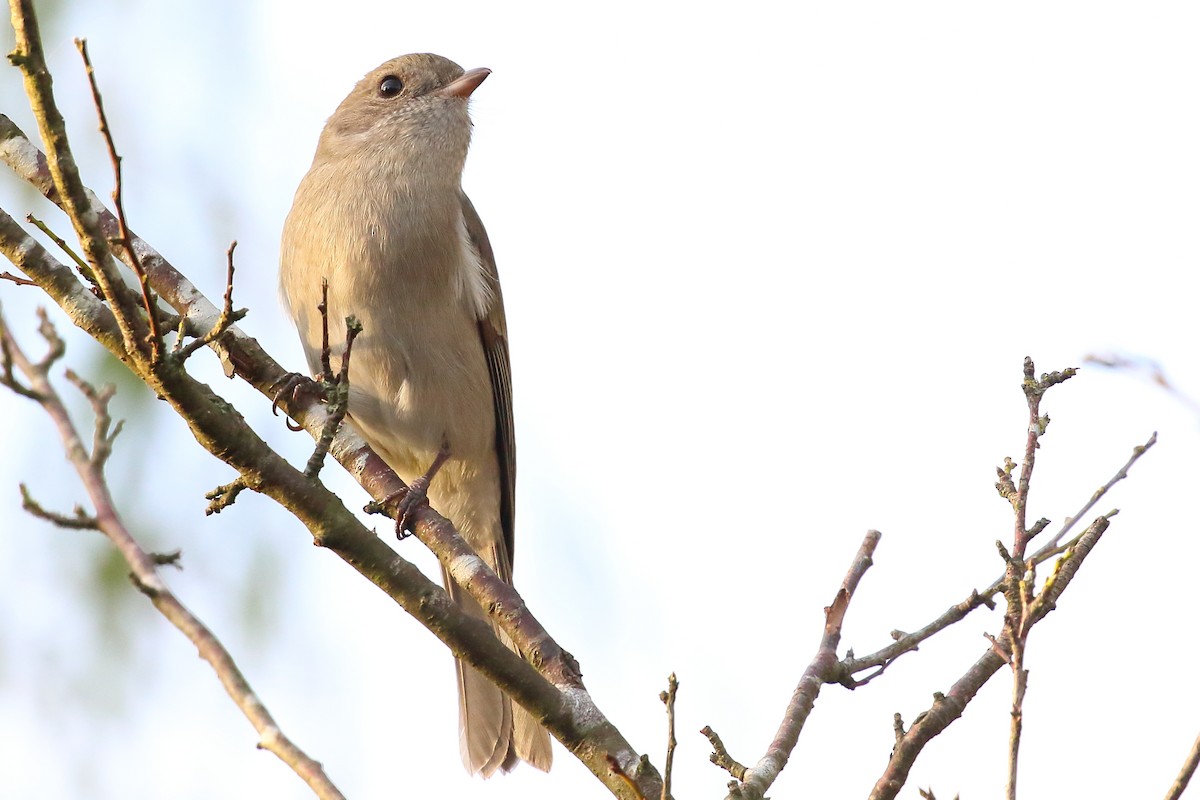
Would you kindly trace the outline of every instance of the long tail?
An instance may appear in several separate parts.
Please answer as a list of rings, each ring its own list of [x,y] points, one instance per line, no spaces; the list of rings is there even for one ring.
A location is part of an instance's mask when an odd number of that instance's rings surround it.
[[[469,772],[490,778],[497,770],[508,772],[522,760],[541,770],[548,771],[553,763],[549,734],[529,713],[519,706],[474,668],[456,658],[456,672],[458,681],[460,750],[464,765]],[[486,621],[487,615],[477,602],[453,582],[443,569],[443,579],[451,598],[468,614]],[[506,634],[496,628],[497,637],[514,652],[519,652]]]

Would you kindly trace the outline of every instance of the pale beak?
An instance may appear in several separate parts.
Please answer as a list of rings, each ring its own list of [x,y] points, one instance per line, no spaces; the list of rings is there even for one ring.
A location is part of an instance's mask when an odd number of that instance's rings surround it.
[[[490,74],[491,70],[487,68],[478,68],[467,71],[459,78],[437,91],[439,95],[446,97],[468,98]]]

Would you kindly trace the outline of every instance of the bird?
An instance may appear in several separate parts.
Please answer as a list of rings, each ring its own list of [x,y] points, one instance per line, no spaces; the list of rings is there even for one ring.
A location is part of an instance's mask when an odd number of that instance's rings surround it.
[[[495,259],[484,225],[460,184],[472,131],[467,102],[491,70],[468,70],[441,56],[422,52],[390,59],[364,76],[332,114],[321,133],[312,165],[299,185],[282,233],[279,282],[284,303],[296,324],[311,374],[321,371],[322,285],[326,281],[328,320],[356,316],[363,327],[351,349],[347,420],[410,487],[427,476],[426,496],[502,580],[512,582],[514,531],[515,449],[507,327]],[[468,664],[456,658],[461,757],[468,772],[486,777],[509,771],[522,761],[547,772],[553,762],[549,734],[533,717]],[[452,600],[468,615],[487,620],[486,611],[454,582],[443,566],[443,583]],[[331,348],[331,365],[338,370],[344,346]],[[510,649],[520,652],[495,624],[495,633]]]

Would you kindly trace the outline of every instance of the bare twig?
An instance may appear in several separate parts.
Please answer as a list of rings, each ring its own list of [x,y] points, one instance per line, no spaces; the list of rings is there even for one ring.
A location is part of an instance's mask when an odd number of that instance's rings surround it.
[[[912,725],[897,742],[885,770],[869,796],[871,800],[889,800],[895,797],[903,786],[917,757],[927,743],[947,728],[963,711],[979,690],[1012,656],[1005,638],[993,638],[993,642],[977,661],[951,688],[947,694],[936,693],[933,705],[915,719]],[[1079,537],[1079,548],[1072,557],[1069,568],[1064,564],[1053,586],[1052,600],[1059,598],[1076,573],[1080,564],[1107,526],[1110,514],[1096,519]],[[1054,608],[1054,602],[1048,602],[1040,618]]]
[[[128,253],[132,267],[138,280],[148,328],[147,338],[150,349],[150,363],[155,366],[161,360],[163,341],[159,328],[156,302],[149,284],[146,272],[133,248],[123,202],[123,182],[122,157],[118,154],[104,108],[95,73],[88,53],[86,41],[77,37],[74,41],[83,61],[99,123],[99,130],[105,142],[113,169],[115,185],[112,194],[119,227],[119,244]]]
[[[22,497],[22,507],[27,513],[50,522],[61,528],[77,530],[99,530],[99,522],[95,517],[90,515],[80,506],[76,505],[70,516],[50,511],[41,506],[32,496],[27,486],[23,483],[19,485],[19,490]]]
[[[937,693],[932,707],[918,716],[908,731],[899,736],[888,765],[870,795],[871,800],[891,800],[905,783],[914,762],[926,744],[957,719],[985,682],[1007,662],[1014,671],[1012,722],[1009,741],[1009,798],[1015,797],[1016,777],[1024,698],[1028,680],[1023,659],[1030,628],[1056,607],[1057,601],[1117,511],[1099,517],[1067,547],[1066,555],[1059,560],[1040,594],[1033,593],[1038,555],[1025,559],[1024,551],[1029,539],[1047,525],[1040,520],[1028,529],[1024,523],[1035,454],[1050,419],[1040,413],[1040,398],[1051,387],[1072,377],[1074,370],[1045,374],[1035,379],[1033,361],[1025,359],[1023,388],[1029,409],[1025,456],[1017,483],[1010,480],[1016,466],[1009,458],[998,471],[998,490],[1013,506],[1015,519],[1012,552],[1000,542],[996,543],[1005,563],[1005,576],[984,593],[988,596],[1002,589],[1007,604],[1002,635],[988,636],[990,647],[946,694]],[[1130,464],[1155,442],[1153,436],[1110,482],[1110,486],[1123,477]],[[897,714],[897,734],[904,730]]]
[[[0,251],[17,267],[35,280],[83,330],[114,352],[119,352],[122,347],[122,334],[111,311],[94,292],[84,288],[69,268],[59,262],[8,214],[0,209]],[[0,135],[6,120],[0,115]]]
[[[661,800],[667,800],[671,795],[671,784],[674,753],[677,743],[675,733],[675,701],[678,687],[678,683],[675,673],[671,673],[668,680],[668,689],[660,693],[660,699],[666,707],[668,723],[668,737],[663,777],[663,786],[661,794]]]
[[[786,764],[823,685],[828,682],[842,682],[848,678],[843,671],[836,652],[845,615],[857,585],[872,563],[872,556],[881,536],[880,532],[872,530],[867,533],[831,605],[825,609],[826,621],[818,651],[800,679],[786,710],[783,720],[765,754],[754,767],[746,771],[736,794],[731,791],[729,796],[757,800],[762,797]]]
[[[1031,528],[1026,526],[1026,516],[1031,480],[1040,439],[1046,432],[1051,418],[1040,413],[1040,400],[1050,388],[1073,377],[1076,371],[1072,369],[1045,374],[1036,379],[1034,361],[1026,356],[1023,367],[1024,378],[1022,386],[1026,398],[1029,417],[1024,455],[1019,479],[1014,492],[1011,483],[1012,461],[1008,458],[1001,473],[1000,493],[1012,502],[1014,510],[1014,530],[1011,554],[1005,554],[1005,587],[1006,609],[1002,641],[996,643],[997,653],[1004,655],[1013,672],[1013,681],[1006,798],[1015,800],[1021,735],[1023,727],[1023,703],[1028,684],[1028,671],[1024,666],[1025,651],[1030,628],[1040,617],[1035,618],[1034,584],[1036,564],[1025,559],[1028,541],[1049,524],[1049,520],[1040,520]]]
[[[317,307],[322,323],[321,327],[322,343],[320,361],[322,368],[320,379],[328,379],[332,376],[331,355],[331,345],[328,315],[328,278],[322,278],[321,299]]]
[[[704,726],[700,731],[709,741],[714,751],[708,756],[711,762],[730,773],[736,780],[730,784],[731,791],[740,791],[737,783],[744,778],[748,768],[741,764],[729,754],[727,749],[720,737],[710,726]]]
[[[260,747],[269,750],[292,768],[320,798],[339,799],[344,797],[326,776],[320,764],[310,758],[285,736],[238,668],[232,657],[211,631],[179,602],[158,574],[157,567],[165,558],[147,553],[129,533],[115,507],[103,471],[117,429],[113,428],[107,405],[113,394],[111,388],[97,390],[77,376],[71,378],[90,401],[95,415],[93,450],[89,453],[48,376],[51,364],[62,354],[61,342],[43,315],[43,332],[50,346],[48,356],[38,363],[30,361],[12,338],[4,319],[0,315],[0,339],[4,344],[4,351],[37,394],[37,400],[55,423],[68,455],[97,511],[95,517],[89,517],[78,507],[73,518],[30,510],[63,526],[97,528],[111,540],[130,566],[132,580],[166,618],[189,638],[216,673],[228,693],[260,735]]]
[[[1033,554],[1032,559],[1040,564],[1049,558],[1062,552],[1064,548],[1059,544],[1079,520],[1085,517],[1098,502],[1119,482],[1128,477],[1128,471],[1136,461],[1157,443],[1157,432],[1153,432],[1149,439],[1142,445],[1135,446],[1129,459],[1104,485],[1097,489],[1083,507],[1073,515],[1066,519],[1061,529],[1048,541]]]
[[[60,237],[42,220],[31,214],[26,214],[26,220],[37,228],[50,239],[71,259],[82,276],[96,287],[96,280],[92,271],[86,262],[65,240]]]
[[[123,428],[123,420],[117,420],[114,425],[107,411],[108,405],[116,390],[113,385],[108,384],[98,390],[69,369],[65,373],[66,378],[78,388],[91,404],[96,420],[94,427],[92,448],[90,461],[95,468],[102,469],[111,455],[113,443]]]
[[[235,239],[227,250],[227,274],[226,285],[221,312],[216,322],[204,335],[189,342],[186,346],[182,344],[183,331],[181,330],[175,344],[174,352],[180,360],[186,360],[200,348],[208,346],[248,313],[247,309],[234,310],[232,306],[234,271],[234,254],[237,244]]]
[[[848,674],[853,675],[868,669],[877,669],[874,673],[855,682],[858,687],[877,677],[902,655],[918,650],[920,644],[941,631],[960,621],[981,605],[994,609],[993,597],[1001,591],[1005,583],[1003,574],[982,591],[973,589],[963,601],[952,606],[931,622],[914,632],[892,631],[893,643],[873,653],[859,657],[845,657],[843,667]],[[1026,560],[1039,565],[1064,552],[1078,537],[1061,544],[1062,539],[1096,504],[1117,483],[1126,478],[1132,465],[1157,442],[1156,432],[1142,445],[1134,447],[1132,455],[1110,480],[1096,491],[1078,512],[1066,520],[1060,531]]]
[[[1022,569],[1027,544],[1033,533],[1026,525],[1026,517],[1029,489],[1040,437],[1044,434],[1050,421],[1049,417],[1040,415],[1040,400],[1048,389],[1073,377],[1076,373],[1075,368],[1044,374],[1039,378],[1035,378],[1035,367],[1031,358],[1026,356],[1023,369],[1024,375],[1022,387],[1026,396],[1029,416],[1025,450],[1016,495],[1012,500],[1015,512],[1014,527],[1014,546],[1007,576],[1010,583],[1015,581]]]
[[[308,478],[316,478],[337,432],[348,410],[349,390],[349,371],[353,342],[363,329],[362,325],[353,315],[346,318],[346,332],[344,349],[341,356],[339,372],[335,375],[332,369],[328,319],[328,282],[322,280],[322,298],[317,308],[322,321],[322,346],[321,361],[323,369],[321,381],[325,389],[328,414],[313,452],[307,462],[304,473]]]
[[[1200,763],[1200,736],[1198,736],[1191,748],[1179,773],[1172,784],[1166,796],[1166,800],[1178,800],[1182,795]]]
[[[239,494],[248,487],[244,479],[240,477],[234,481],[219,486],[205,494],[205,499],[210,501],[205,510],[206,515],[217,514],[234,503]]]
[[[22,277],[8,271],[0,272],[0,280],[4,280],[9,281],[19,286],[37,286],[38,284],[34,281]]]

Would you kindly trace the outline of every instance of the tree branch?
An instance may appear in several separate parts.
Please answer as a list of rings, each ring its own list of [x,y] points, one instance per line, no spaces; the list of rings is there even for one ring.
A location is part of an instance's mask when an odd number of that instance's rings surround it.
[[[131,266],[137,278],[141,293],[142,306],[146,314],[147,330],[145,340],[149,344],[151,364],[157,364],[162,356],[162,336],[158,326],[157,308],[140,261],[130,247],[130,238],[123,201],[123,180],[122,159],[117,150],[111,129],[108,122],[94,69],[87,49],[86,40],[77,38],[73,41],[82,58],[99,124],[99,130],[105,142],[114,174],[114,186],[112,196],[118,222],[119,236],[117,242],[130,253]]]
[[[786,764],[823,685],[837,680],[841,673],[836,651],[845,615],[857,585],[872,563],[872,556],[881,536],[880,532],[872,530],[867,533],[854,560],[830,606],[825,609],[826,621],[818,651],[800,679],[786,710],[783,720],[765,754],[754,767],[747,770],[739,778],[740,784],[731,787],[728,799],[760,800]]]
[[[1182,795],[1200,763],[1200,736],[1198,736],[1187,756],[1179,774],[1175,779],[1166,796],[1166,800],[1178,800]]]
[[[146,327],[137,314],[138,305],[132,293],[121,279],[113,262],[108,240],[92,207],[94,199],[83,185],[69,145],[64,120],[54,101],[51,75],[46,65],[38,25],[31,0],[10,0],[11,17],[17,46],[9,56],[10,62],[21,70],[27,94],[49,156],[48,171],[53,198],[68,214],[97,283],[113,304],[113,311],[126,352],[140,352],[145,343]]]
[[[981,592],[973,589],[963,601],[952,606],[925,626],[911,633],[896,630],[892,632],[894,643],[863,657],[846,657],[841,663],[847,675],[855,675],[868,669],[876,669],[871,675],[855,681],[855,686],[863,685],[881,674],[901,655],[918,650],[920,644],[941,631],[960,621],[980,606],[995,607],[993,598],[1002,591],[1007,576],[1002,575]],[[1028,559],[1029,563],[1040,564],[1062,553],[1079,540],[1078,536],[1065,543],[1060,542],[1115,484],[1128,477],[1128,470],[1158,441],[1156,432],[1142,445],[1134,447],[1132,455],[1110,480],[1098,489],[1079,511],[1065,521],[1061,529]]]
[[[982,686],[1012,657],[1011,643],[1006,635],[992,639],[992,645],[953,686],[948,694],[935,693],[934,705],[918,716],[908,731],[898,738],[887,767],[869,796],[871,800],[889,800],[896,796],[907,780],[910,770],[926,744],[957,719]],[[1108,526],[1111,513],[1096,519],[1080,536],[1078,545],[1059,568],[1051,588],[1046,588],[1050,596],[1042,612],[1031,625],[1043,618],[1055,607],[1055,603],[1077,572],[1079,566]]]
[[[321,765],[306,754],[285,735],[217,637],[179,601],[159,575],[157,558],[143,550],[127,529],[115,507],[103,470],[119,425],[113,427],[107,406],[114,392],[111,386],[98,390],[75,376],[71,379],[89,399],[95,416],[92,451],[88,452],[49,376],[49,368],[62,353],[62,345],[42,311],[42,331],[50,346],[50,355],[39,363],[30,362],[13,338],[1,313],[0,318],[0,341],[3,345],[5,375],[10,375],[12,364],[26,377],[34,398],[49,415],[58,430],[68,456],[96,509],[96,516],[88,517],[78,507],[72,519],[32,509],[34,513],[65,527],[97,528],[113,543],[129,565],[134,585],[151,600],[156,609],[196,646],[202,659],[209,663],[228,694],[260,735],[259,747],[275,754],[307,783],[317,797],[327,800],[343,800],[344,796],[326,776]],[[31,502],[22,486],[27,508]]]

